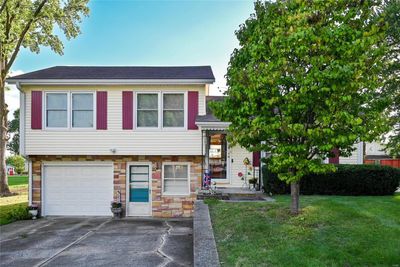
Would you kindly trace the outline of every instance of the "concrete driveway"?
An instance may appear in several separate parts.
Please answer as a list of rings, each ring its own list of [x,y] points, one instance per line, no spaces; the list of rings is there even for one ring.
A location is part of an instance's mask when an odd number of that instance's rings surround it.
[[[0,227],[0,266],[7,266],[145,266],[193,266],[193,253],[192,220],[164,220],[142,219],[131,219],[113,220],[109,218],[91,217],[93,218],[51,218],[34,221],[22,221]]]

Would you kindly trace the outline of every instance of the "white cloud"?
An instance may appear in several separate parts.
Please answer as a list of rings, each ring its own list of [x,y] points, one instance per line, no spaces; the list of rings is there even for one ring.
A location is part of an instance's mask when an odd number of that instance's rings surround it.
[[[17,86],[8,84],[7,86],[10,90],[5,91],[5,101],[8,106],[9,111],[8,116],[8,120],[14,119],[13,118],[13,112],[17,109],[18,109],[20,105],[19,100],[19,90],[15,87]],[[11,71],[10,76],[14,76],[23,74],[24,72],[20,70],[15,70],[17,71]]]

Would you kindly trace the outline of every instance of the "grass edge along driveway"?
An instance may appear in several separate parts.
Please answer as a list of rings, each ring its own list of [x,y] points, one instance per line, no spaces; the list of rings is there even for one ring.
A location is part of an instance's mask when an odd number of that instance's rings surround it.
[[[208,201],[219,255],[222,266],[391,266],[400,266],[400,194],[393,196],[364,197],[332,196],[301,196],[302,213],[296,217],[291,216],[289,210],[290,196],[276,196],[276,203],[264,202],[230,203],[214,201]]]

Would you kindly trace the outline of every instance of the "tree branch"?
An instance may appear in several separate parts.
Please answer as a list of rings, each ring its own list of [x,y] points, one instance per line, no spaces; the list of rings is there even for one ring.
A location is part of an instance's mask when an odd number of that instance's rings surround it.
[[[16,58],[17,54],[18,54],[22,43],[24,39],[32,24],[36,18],[40,13],[42,9],[48,0],[43,0],[38,6],[35,11],[32,17],[27,23],[25,26],[24,30],[23,30],[17,43],[15,47],[11,57],[9,61],[6,66],[5,71],[8,72]]]
[[[5,8],[6,6],[6,4],[8,0],[3,0],[3,1],[0,7],[0,15]]]

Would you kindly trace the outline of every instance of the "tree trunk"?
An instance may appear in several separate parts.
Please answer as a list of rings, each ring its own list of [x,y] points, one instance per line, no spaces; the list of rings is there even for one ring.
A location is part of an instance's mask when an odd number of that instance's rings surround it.
[[[5,155],[6,149],[6,145],[8,138],[7,131],[8,127],[7,116],[8,111],[7,106],[5,102],[5,77],[6,79],[5,65],[3,60],[1,60],[0,64],[0,195],[10,195],[11,193],[8,185],[8,181],[6,165],[6,160]]]
[[[292,215],[297,215],[299,214],[300,206],[299,200],[300,186],[299,182],[292,182],[291,185],[291,211]]]

